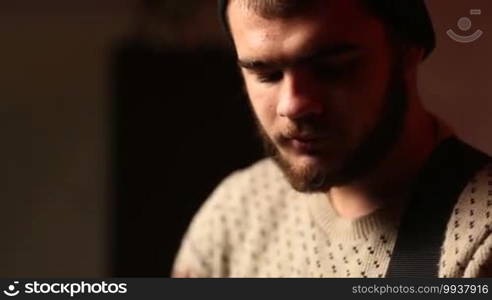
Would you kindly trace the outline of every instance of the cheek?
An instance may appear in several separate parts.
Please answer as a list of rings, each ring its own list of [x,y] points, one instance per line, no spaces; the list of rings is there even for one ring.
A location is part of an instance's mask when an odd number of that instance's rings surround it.
[[[350,102],[352,107],[353,115],[358,117],[353,118],[354,124],[360,131],[364,128],[367,130],[373,128],[380,117],[383,106],[385,104],[389,79],[390,68],[388,62],[384,60],[374,60],[373,62],[367,63],[357,76],[354,82],[354,86],[350,89],[352,93]]]
[[[256,84],[250,84],[246,79],[246,86],[249,97],[249,100],[256,116],[262,126],[267,133],[271,136],[273,131],[275,127],[276,117],[276,97],[274,91],[270,89],[260,87]]]

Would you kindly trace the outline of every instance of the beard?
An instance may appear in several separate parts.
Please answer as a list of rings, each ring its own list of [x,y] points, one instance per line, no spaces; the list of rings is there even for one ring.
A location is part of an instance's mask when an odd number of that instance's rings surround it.
[[[345,153],[338,164],[333,163],[333,154],[328,150],[321,150],[314,153],[321,158],[332,158],[313,165],[307,165],[297,168],[286,158],[282,154],[276,145],[267,134],[257,118],[255,118],[260,136],[267,156],[272,157],[282,171],[288,181],[295,190],[306,193],[325,192],[333,187],[347,185],[368,176],[386,158],[397,143],[403,131],[408,107],[408,97],[401,64],[396,63],[392,70],[390,80],[386,91],[381,113],[375,125],[349,153]],[[305,126],[316,132],[321,132],[327,128],[320,119],[303,120]]]

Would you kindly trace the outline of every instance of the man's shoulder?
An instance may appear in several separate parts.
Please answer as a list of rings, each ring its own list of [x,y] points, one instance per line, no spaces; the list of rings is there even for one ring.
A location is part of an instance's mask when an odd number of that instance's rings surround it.
[[[221,182],[203,203],[195,215],[192,222],[191,227],[190,234],[194,236],[203,236],[207,234],[225,236],[232,232],[248,232],[253,230],[254,224],[260,224],[263,215],[267,215],[269,211],[272,207],[283,207],[287,197],[288,191],[293,189],[288,184],[281,171],[272,159],[263,159],[245,168],[234,171]]]
[[[489,162],[473,175],[462,191],[455,205],[450,219],[448,225],[448,235],[453,235],[453,238],[456,242],[462,238],[467,238],[469,242],[485,239],[491,233],[492,227],[492,163]]]
[[[460,140],[468,152],[473,154],[466,154],[463,158],[462,164],[472,164],[481,165],[474,173],[466,184],[461,193],[455,208],[462,208],[470,211],[469,216],[475,218],[480,217],[475,214],[475,210],[485,212],[492,209],[492,158],[486,153],[465,142]],[[492,222],[492,217],[486,217],[487,221]],[[483,216],[488,216],[484,212]]]
[[[222,180],[220,184],[216,188],[216,192],[220,191],[227,192],[230,196],[248,198],[270,194],[276,190],[290,188],[282,172],[272,158],[264,158],[243,169],[236,170]]]
[[[228,277],[231,271],[231,266],[227,259],[232,257],[233,251],[238,255],[245,254],[248,248],[255,244],[248,244],[252,241],[259,241],[262,237],[261,233],[267,221],[272,223],[275,218],[283,216],[279,212],[286,208],[281,204],[286,202],[287,191],[292,190],[283,176],[282,172],[271,159],[263,159],[246,168],[234,171],[221,182],[203,204],[195,215],[183,240],[180,254],[176,260],[175,267],[176,272],[182,273],[189,269],[193,270],[192,274],[198,274],[205,277]]]
[[[458,214],[460,209],[464,210],[468,210],[468,216],[477,218],[487,222],[492,223],[492,216],[490,216],[490,212],[492,209],[492,162],[488,162],[479,170],[473,176],[466,185],[461,194],[455,208],[455,214]]]
[[[448,221],[445,241],[443,245],[441,262],[442,268],[439,275],[474,277],[479,273],[483,258],[492,255],[486,241],[489,240],[492,234],[492,163],[488,163],[474,174],[461,193],[453,209],[451,217]],[[471,259],[477,261],[478,265],[471,263],[468,267],[464,264]]]
[[[251,187],[255,187],[262,183],[269,182],[280,184],[284,183],[284,178],[282,173],[278,166],[272,158],[264,158],[243,169],[236,170],[223,181],[230,183],[231,182],[239,183],[243,186]]]
[[[284,194],[286,190],[291,189],[282,172],[274,161],[270,158],[264,158],[245,168],[236,170],[224,178],[216,187],[212,193],[204,203],[205,206],[224,207],[236,207],[239,205],[243,206],[247,203],[251,203],[254,201],[273,201],[277,198],[279,194]]]

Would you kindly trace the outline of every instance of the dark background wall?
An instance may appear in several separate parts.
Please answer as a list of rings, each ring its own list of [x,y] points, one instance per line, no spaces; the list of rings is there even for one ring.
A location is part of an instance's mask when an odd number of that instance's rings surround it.
[[[470,143],[483,150],[492,153],[492,56],[492,2],[487,0],[454,1],[436,0],[428,0],[428,4],[433,18],[438,39],[438,47],[430,59],[422,66],[420,82],[423,99],[429,109],[450,123],[461,137]],[[485,33],[479,40],[469,44],[461,44],[450,39],[445,32],[450,29],[465,36],[479,29]],[[470,17],[474,26],[467,32],[460,31],[456,23],[460,17]],[[482,9],[482,16],[470,16],[469,9]]]
[[[128,33],[131,10],[131,4],[122,0],[107,1],[87,0],[66,1],[60,0],[22,0],[18,1],[0,1],[0,164],[1,168],[0,199],[0,277],[66,277],[107,276],[109,272],[111,234],[108,228],[111,204],[108,164],[109,158],[109,116],[111,111],[107,89],[108,50],[114,40]]]
[[[223,176],[231,170],[245,165],[259,155],[244,101],[234,86],[238,83],[224,49],[212,1],[193,15],[193,20],[182,21],[176,29],[165,14],[149,14],[136,6],[136,0],[73,0],[0,2],[0,35],[2,42],[0,53],[0,121],[2,181],[0,188],[0,219],[2,242],[0,249],[0,277],[38,276],[42,277],[131,275],[136,276],[166,276],[181,234],[193,211]],[[451,124],[462,138],[492,154],[491,58],[492,4],[489,0],[452,1],[432,0],[429,4],[438,36],[438,47],[434,55],[422,66],[421,89],[426,106]],[[459,32],[455,23],[472,8],[482,8],[482,16],[473,16],[473,30],[480,28],[486,34],[473,44],[459,44],[449,39],[445,33],[450,27]],[[196,65],[201,72],[178,72],[186,61],[192,70]],[[187,88],[183,79],[194,80],[196,88]],[[188,6],[198,1],[175,1]],[[193,145],[202,145],[199,152]],[[226,140],[226,146],[217,143]]]
[[[115,45],[112,57],[112,88],[117,119],[115,156],[116,232],[114,271],[117,276],[169,276],[172,262],[183,234],[194,212],[221,179],[237,168],[245,167],[261,157],[261,150],[256,140],[247,102],[243,95],[241,82],[232,52],[225,48],[223,42],[219,37],[220,28],[216,18],[212,19],[216,11],[213,2],[189,2],[184,12],[174,5],[180,2],[146,1],[147,5],[142,8],[138,33]],[[187,15],[186,19],[179,19],[169,13]]]

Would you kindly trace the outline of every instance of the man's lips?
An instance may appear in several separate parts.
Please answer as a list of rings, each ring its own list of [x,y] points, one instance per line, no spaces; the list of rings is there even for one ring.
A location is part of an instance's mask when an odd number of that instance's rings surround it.
[[[302,153],[311,153],[320,150],[324,146],[326,142],[326,138],[314,136],[293,136],[287,138],[287,145],[297,152]]]

